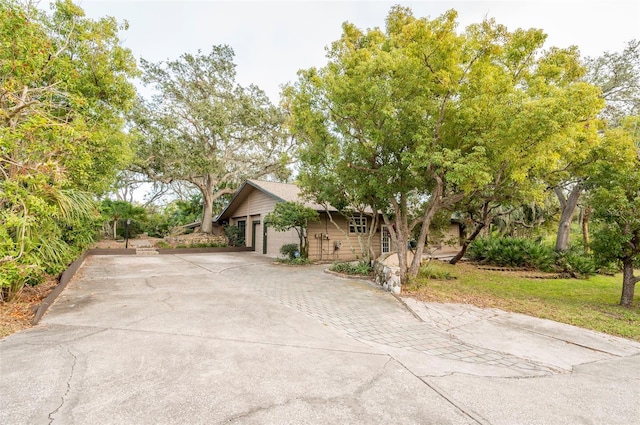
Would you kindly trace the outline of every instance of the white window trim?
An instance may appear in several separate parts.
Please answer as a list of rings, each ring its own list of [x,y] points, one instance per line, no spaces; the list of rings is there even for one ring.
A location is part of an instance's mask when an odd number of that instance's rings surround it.
[[[367,217],[363,216],[359,216],[357,217],[351,217],[349,221],[349,234],[367,234]]]

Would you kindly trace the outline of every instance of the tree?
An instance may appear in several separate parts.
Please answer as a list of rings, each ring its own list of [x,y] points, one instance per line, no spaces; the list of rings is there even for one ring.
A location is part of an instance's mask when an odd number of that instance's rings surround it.
[[[112,236],[114,240],[117,239],[117,225],[120,220],[143,220],[146,216],[146,210],[142,207],[133,205],[132,203],[125,201],[105,199],[101,204],[101,209],[103,216],[111,222],[112,228]]]
[[[299,238],[300,253],[302,258],[308,258],[308,252],[307,229],[309,223],[319,221],[319,216],[318,212],[297,202],[288,201],[276,204],[273,211],[265,216],[265,223],[273,228],[277,231],[286,231],[291,229],[295,229]]]
[[[128,161],[128,138],[123,132],[123,115],[132,104],[135,91],[128,78],[136,75],[136,65],[131,52],[120,45],[118,33],[123,28],[111,17],[95,21],[85,18],[83,11],[69,0],[53,3],[53,14],[48,15],[29,3],[25,4],[10,0],[0,0],[0,230],[0,273],[3,287],[11,286],[13,291],[26,282],[36,282],[43,272],[56,273],[90,242],[93,230],[99,222],[93,194],[107,191],[119,168]]]
[[[600,115],[609,128],[618,127],[625,116],[637,114],[640,109],[640,40],[631,40],[622,52],[605,52],[602,56],[595,58],[586,58],[584,62],[587,72],[584,79],[588,82],[601,88],[601,98],[605,103]],[[557,171],[550,174],[549,182],[557,197],[561,207],[561,215],[556,238],[556,251],[566,251],[569,246],[570,227],[589,176],[589,170],[593,162],[600,159],[600,142],[602,138],[585,138],[577,135],[578,145],[566,151],[559,162]],[[583,232],[583,237],[588,241],[588,235]],[[591,126],[593,130],[599,126]],[[614,144],[616,139],[609,142]]]
[[[608,139],[618,139],[626,142],[626,149],[618,152],[620,160],[616,162],[601,162],[598,170],[593,176],[591,184],[590,204],[593,209],[593,217],[599,221],[600,227],[594,236],[591,247],[598,261],[602,264],[613,262],[621,262],[623,274],[622,294],[619,304],[629,307],[633,304],[635,285],[640,280],[640,276],[634,276],[634,267],[640,266],[640,187],[640,144],[633,144],[633,135],[640,121],[640,117],[627,118],[625,129],[610,130],[607,134]]]
[[[607,103],[600,116],[612,127],[619,126],[625,117],[637,115],[640,111],[640,40],[630,40],[621,52],[604,52],[601,56],[594,58],[586,58],[585,62],[588,72],[585,79],[601,88],[603,98]]]
[[[140,100],[132,117],[138,137],[136,168],[155,180],[167,183],[178,181],[186,182],[199,190],[203,199],[202,233],[210,233],[212,229],[212,206],[215,200],[226,194],[232,194],[241,180],[269,175],[284,177],[288,174],[287,165],[292,144],[282,129],[284,117],[282,111],[271,104],[265,93],[256,86],[242,87],[235,82],[235,68],[232,48],[225,46],[214,46],[209,54],[184,54],[177,60],[154,64],[143,60],[144,82],[155,89],[156,93],[150,101]]]
[[[580,73],[576,48],[541,50],[546,36],[539,30],[518,30],[512,32],[490,20],[469,27],[463,35],[455,31],[457,13],[452,10],[433,20],[415,18],[408,9],[396,6],[389,13],[385,32],[376,28],[364,32],[349,24],[344,24],[342,38],[333,43],[328,53],[329,63],[324,68],[301,71],[299,81],[285,92],[291,115],[290,128],[301,144],[301,181],[312,180],[320,173],[331,173],[349,192],[351,198],[382,212],[397,247],[402,281],[416,275],[432,221],[437,213],[473,195],[483,192],[490,198],[511,185],[539,190],[540,180],[558,154],[557,143],[568,131],[574,131],[579,121],[592,119],[598,109],[597,88],[577,80]],[[407,243],[414,229],[420,229],[414,260],[407,265]],[[321,160],[320,153],[330,156],[330,161]]]

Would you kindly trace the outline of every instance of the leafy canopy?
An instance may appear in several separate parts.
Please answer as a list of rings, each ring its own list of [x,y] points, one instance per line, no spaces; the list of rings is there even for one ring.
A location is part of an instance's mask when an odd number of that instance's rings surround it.
[[[37,281],[43,271],[57,272],[92,240],[94,230],[99,221],[93,195],[107,191],[116,174],[129,160],[128,138],[123,131],[123,115],[132,104],[135,91],[128,79],[136,75],[136,65],[131,52],[120,45],[118,34],[122,27],[112,18],[103,18],[95,21],[85,18],[83,10],[68,0],[54,2],[50,16],[33,5],[12,0],[0,0],[0,230],[0,271],[3,286],[16,290],[26,282]]]
[[[465,199],[482,196],[489,200],[520,200],[530,197],[542,199],[545,186],[541,178],[553,169],[577,139],[594,137],[595,127],[589,125],[602,105],[597,88],[580,80],[584,73],[576,48],[542,50],[546,35],[538,29],[509,31],[492,20],[469,26],[464,33],[457,33],[457,14],[453,9],[434,19],[415,18],[409,9],[397,6],[388,13],[385,31],[378,28],[363,31],[348,23],[344,23],[342,37],[330,46],[327,66],[299,71],[299,81],[285,90],[285,104],[291,112],[289,127],[300,143],[300,179],[303,189],[319,201],[339,205],[368,205],[374,210],[382,210],[388,225],[393,221],[392,234],[399,254],[402,277],[415,276],[432,221],[439,211]],[[405,262],[407,241],[417,227],[420,231],[416,256],[410,267]]]
[[[185,54],[178,59],[154,64],[143,59],[144,81],[156,91],[150,100],[140,99],[132,117],[137,135],[137,170],[161,182],[182,181],[198,189],[203,197],[203,232],[211,232],[212,206],[216,199],[231,193],[243,180],[270,175],[284,178],[289,174],[286,165],[289,161],[290,142],[283,130],[284,115],[280,109],[272,104],[264,92],[254,85],[243,87],[237,84],[233,50],[227,46],[213,46],[209,53]]]

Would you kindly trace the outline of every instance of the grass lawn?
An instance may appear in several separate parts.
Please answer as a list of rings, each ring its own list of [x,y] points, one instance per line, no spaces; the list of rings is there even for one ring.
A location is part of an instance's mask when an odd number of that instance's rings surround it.
[[[448,280],[427,278],[422,274],[411,284],[404,288],[405,294],[424,301],[463,303],[484,307],[497,308],[504,310],[552,320],[640,341],[640,305],[638,292],[634,308],[624,308],[618,305],[621,294],[622,284],[622,276],[594,276],[588,279],[572,279],[532,278],[527,276],[544,274],[537,272],[519,272],[483,270],[472,264],[460,263],[454,266],[435,260],[429,264],[433,275],[456,277]]]

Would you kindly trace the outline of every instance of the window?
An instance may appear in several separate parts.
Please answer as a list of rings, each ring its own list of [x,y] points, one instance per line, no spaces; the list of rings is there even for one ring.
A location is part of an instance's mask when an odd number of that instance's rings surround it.
[[[391,237],[389,229],[387,226],[382,226],[381,239],[381,253],[390,253],[391,251]]]
[[[237,224],[239,236],[239,241],[240,246],[244,246],[245,245],[246,231],[246,221],[244,220],[240,220],[236,222],[238,223]]]
[[[350,233],[367,233],[367,218],[365,217],[353,217],[350,219],[349,232]]]

